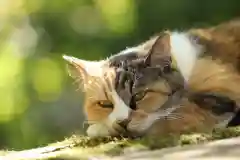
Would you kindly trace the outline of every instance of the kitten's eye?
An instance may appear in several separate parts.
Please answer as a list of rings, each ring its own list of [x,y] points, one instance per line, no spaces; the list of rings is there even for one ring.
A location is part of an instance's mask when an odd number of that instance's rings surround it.
[[[99,105],[104,108],[113,108],[113,106],[112,102],[111,102],[107,100],[102,100],[104,101],[99,101],[98,104]]]
[[[134,97],[135,101],[139,101],[143,99],[146,95],[147,92],[143,91],[145,92],[140,92],[134,95]]]

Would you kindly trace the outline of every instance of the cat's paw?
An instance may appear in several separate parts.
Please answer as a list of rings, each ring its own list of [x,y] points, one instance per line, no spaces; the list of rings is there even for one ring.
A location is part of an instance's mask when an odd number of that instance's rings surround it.
[[[86,132],[88,136],[93,138],[95,137],[99,137],[116,136],[124,135],[126,134],[126,130],[123,126],[123,125],[116,121],[116,122],[113,123],[110,127],[103,123],[98,123],[90,125],[86,131]]]
[[[107,126],[101,123],[97,123],[99,124],[94,124],[90,125],[86,131],[87,135],[90,137],[103,137],[110,136],[110,134],[109,130]]]

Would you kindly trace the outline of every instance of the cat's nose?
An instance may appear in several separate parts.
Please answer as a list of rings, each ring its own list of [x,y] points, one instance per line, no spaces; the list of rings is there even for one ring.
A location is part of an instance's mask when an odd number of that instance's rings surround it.
[[[125,119],[121,120],[117,120],[117,125],[118,123],[121,127],[126,128],[130,121],[130,119]]]

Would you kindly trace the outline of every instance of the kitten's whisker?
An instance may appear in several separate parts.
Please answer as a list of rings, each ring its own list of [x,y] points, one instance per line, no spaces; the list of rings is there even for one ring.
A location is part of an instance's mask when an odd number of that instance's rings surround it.
[[[159,114],[159,116],[163,115],[162,116],[171,114],[173,112],[177,109],[180,108],[179,104],[176,108],[175,106],[173,107],[168,108],[157,110],[159,111],[155,112],[155,114]]]
[[[182,105],[175,105],[175,106],[168,108],[161,109],[156,112],[151,113],[150,115],[150,117],[152,113],[153,116],[156,116],[156,120],[163,119],[167,119],[169,116],[170,120],[172,118],[173,120],[173,117],[177,119],[177,116],[174,116],[176,117],[173,116],[177,114],[172,112],[176,112],[174,111],[177,110],[177,109],[182,107]]]
[[[181,105],[176,105],[167,109],[166,110],[166,111],[171,112],[175,111],[177,109],[181,108]]]

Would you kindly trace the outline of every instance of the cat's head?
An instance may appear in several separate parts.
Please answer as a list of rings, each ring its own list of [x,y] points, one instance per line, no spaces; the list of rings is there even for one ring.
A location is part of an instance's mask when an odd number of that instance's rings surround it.
[[[88,136],[114,136],[119,135],[125,132],[133,133],[139,135],[143,134],[149,129],[151,121],[149,118],[148,114],[154,111],[167,101],[169,94],[173,91],[166,79],[160,79],[151,78],[151,75],[154,75],[154,70],[144,73],[145,80],[136,87],[138,91],[136,94],[136,108],[133,109],[126,105],[117,92],[114,87],[117,75],[116,70],[121,66],[123,62],[127,62],[131,63],[136,60],[143,59],[147,59],[150,64],[154,66],[159,66],[162,62],[159,60],[165,57],[191,51],[191,46],[187,43],[192,43],[187,39],[188,35],[175,35],[165,31],[163,34],[154,37],[144,43],[134,47],[124,50],[119,53],[104,60],[98,61],[88,61],[68,56],[64,56],[64,59],[68,61],[69,73],[73,78],[81,82],[79,84],[85,94],[84,109],[87,119],[90,124],[89,128],[87,130]],[[175,52],[176,47],[180,47],[178,53]],[[172,67],[176,67],[176,63],[172,63]],[[179,55],[173,57],[174,59],[179,58]],[[184,60],[178,62],[184,64]],[[151,57],[146,57],[150,54],[151,52]],[[186,46],[177,46],[181,44]]]

